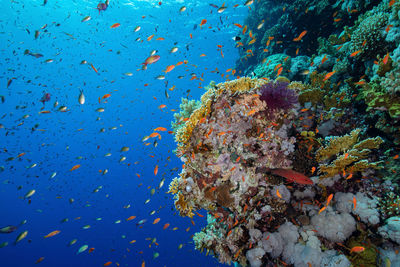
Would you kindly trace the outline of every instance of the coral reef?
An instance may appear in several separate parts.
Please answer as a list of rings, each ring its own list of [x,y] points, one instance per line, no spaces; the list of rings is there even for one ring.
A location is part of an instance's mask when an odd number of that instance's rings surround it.
[[[184,100],[173,126],[177,148],[176,153],[184,163],[180,176],[172,180],[169,192],[174,194],[175,206],[181,216],[193,217],[195,210],[206,209],[208,225],[193,237],[196,249],[215,256],[221,263],[260,266],[286,265],[303,266],[382,266],[383,262],[400,263],[400,259],[395,253],[400,241],[398,196],[400,128],[400,37],[400,1],[323,1],[285,0],[281,1],[254,1],[248,17],[237,35],[241,40],[236,41],[240,56],[235,68],[238,74],[252,76],[217,84],[211,83],[199,102]]]

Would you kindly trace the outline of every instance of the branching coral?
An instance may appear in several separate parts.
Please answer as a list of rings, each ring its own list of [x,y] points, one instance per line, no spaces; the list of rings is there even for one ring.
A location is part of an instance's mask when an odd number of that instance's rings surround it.
[[[337,136],[327,140],[327,144],[319,149],[316,153],[316,159],[319,163],[320,172],[325,173],[319,178],[324,178],[331,177],[339,173],[344,173],[344,175],[364,170],[368,168],[373,168],[377,169],[380,168],[379,163],[381,162],[369,162],[367,158],[371,151],[371,149],[376,149],[383,141],[381,137],[370,138],[360,141],[359,140],[360,129],[356,129],[351,132],[350,135],[340,136],[342,137]],[[337,157],[330,162],[327,160]]]
[[[178,190],[179,182],[177,177],[174,177],[169,186],[169,190],[168,193],[175,194],[179,191]]]

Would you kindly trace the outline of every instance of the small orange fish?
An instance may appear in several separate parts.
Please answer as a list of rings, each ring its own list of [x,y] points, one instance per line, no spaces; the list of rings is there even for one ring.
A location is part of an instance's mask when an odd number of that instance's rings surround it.
[[[205,54],[201,54],[200,57],[205,57],[206,55]]]
[[[158,127],[153,130],[155,131],[167,131],[167,129],[163,127]]]
[[[255,38],[253,39],[250,41],[249,41],[248,45],[250,45],[256,42],[256,39]]]
[[[280,67],[278,70],[277,75],[277,77],[280,76],[281,72],[282,74],[283,68],[284,67]]]
[[[336,18],[335,17],[334,22],[337,22],[341,21],[341,18]]]
[[[45,110],[41,111],[40,110],[39,114],[47,114],[51,113],[51,111]]]
[[[327,199],[326,207],[327,206],[328,206],[333,197],[333,194],[330,194]]]
[[[327,73],[324,78],[323,81],[325,81],[329,79],[336,71],[332,71],[332,72]]]
[[[243,26],[237,23],[234,23],[234,25],[240,28],[243,28]]]
[[[52,237],[60,233],[60,231],[58,230],[56,230],[51,232],[45,236],[43,237],[46,238]]]
[[[204,26],[202,25],[206,24],[207,20],[206,19],[202,19],[201,24],[200,22],[200,26]]]
[[[120,26],[120,23],[115,23],[109,28],[116,28]]]
[[[166,107],[166,105],[164,104],[162,104],[157,108],[162,109]]]
[[[167,229],[170,225],[171,224],[167,223],[163,226],[163,230]]]
[[[364,251],[365,249],[364,247],[360,246],[356,246],[352,248],[351,247],[350,253],[354,252],[359,253]]]
[[[154,218],[153,224],[157,224],[160,220],[160,218],[156,218],[155,220]]]
[[[355,197],[353,195],[353,210],[355,210],[357,205],[357,201]]]
[[[323,58],[324,59],[322,59],[320,64],[322,65],[325,61],[326,63],[327,58],[325,54]]]
[[[278,189],[276,190],[276,194],[279,198],[283,198],[282,197]]]
[[[81,167],[81,165],[79,164],[75,165],[68,171],[72,171],[77,169]]]
[[[311,172],[313,175],[314,171],[315,173],[316,167],[313,166],[311,169]]]
[[[93,70],[97,73],[98,73],[98,70],[91,64],[90,64]]]
[[[292,40],[296,42],[299,41],[306,35],[307,31],[305,29],[304,31],[300,33],[298,37],[297,37]]]
[[[175,65],[169,65],[164,72],[167,73],[171,71],[175,68]]]
[[[388,61],[389,57],[389,52],[388,52],[383,59],[383,64],[385,64],[386,65]]]
[[[159,136],[157,137],[160,139],[161,139],[161,135],[159,133],[155,132],[154,132],[148,136],[151,138]]]
[[[112,95],[110,94],[106,94],[101,98],[104,99],[108,98]]]
[[[154,175],[156,176],[158,172],[158,165],[156,165],[154,169]]]
[[[358,85],[362,85],[366,84],[366,81],[364,80],[362,80],[353,84]]]
[[[126,221],[130,221],[136,218],[136,216],[131,216],[127,218]]]
[[[165,40],[165,38],[161,37],[159,37],[155,40]]]
[[[350,57],[354,57],[355,56],[361,52],[361,50],[358,50],[350,54]]]
[[[113,263],[110,261],[109,261],[105,263],[104,262],[103,266],[109,266]]]
[[[92,248],[89,249],[88,252],[91,253],[96,249],[92,247]]]
[[[398,153],[397,155],[394,156],[393,159],[398,159],[399,157]]]

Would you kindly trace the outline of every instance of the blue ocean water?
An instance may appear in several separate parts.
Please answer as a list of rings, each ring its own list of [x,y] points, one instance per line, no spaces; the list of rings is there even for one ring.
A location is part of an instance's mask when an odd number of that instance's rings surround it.
[[[201,1],[143,1],[111,0],[107,9],[98,13],[96,1],[37,1],[3,0],[0,18],[1,80],[0,95],[4,96],[4,103],[0,104],[0,149],[0,227],[15,225],[17,230],[8,234],[0,234],[0,244],[8,242],[7,246],[0,248],[1,266],[32,266],[43,257],[40,266],[101,266],[111,260],[111,266],[141,266],[145,261],[145,266],[218,266],[218,261],[194,249],[190,236],[206,225],[205,217],[195,216],[193,220],[179,217],[174,208],[172,196],[167,194],[169,182],[178,175],[182,163],[172,152],[176,145],[171,134],[160,131],[162,139],[152,138],[142,143],[142,138],[151,134],[156,127],[166,127],[169,131],[174,110],[178,110],[181,97],[199,98],[210,81],[226,81],[219,75],[229,68],[234,68],[238,52],[232,39],[238,29],[232,23],[242,23],[249,9],[242,4],[219,14],[210,3]],[[142,71],[142,64],[153,50],[157,50],[160,60]],[[164,74],[166,67],[185,60],[189,61]],[[27,237],[15,244],[16,236],[27,230]],[[50,94],[50,100],[43,105],[40,100],[46,92]],[[77,102],[81,89],[84,93],[85,104]],[[53,237],[43,237],[55,230],[61,231]],[[29,198],[23,198],[32,188],[36,192]],[[58,112],[59,106],[67,106],[67,112]],[[89,246],[86,251],[76,254],[83,245]],[[163,81],[154,78],[161,74],[167,76]],[[158,190],[159,183],[164,177],[165,185]],[[224,1],[212,1],[214,5],[221,6]],[[171,48],[177,46],[179,51],[170,54]],[[123,146],[131,148],[126,152],[120,152]],[[142,219],[147,220],[143,225],[136,225]],[[105,108],[103,113],[96,112],[97,108]],[[120,27],[110,28],[114,23],[119,23]],[[178,10],[183,6],[187,7],[183,13]],[[81,165],[76,170],[70,171],[75,165]],[[126,221],[130,216],[136,216],[134,220]],[[203,18],[208,21],[200,28]],[[156,164],[159,172],[153,175]],[[156,218],[161,218],[158,223],[152,224]],[[138,32],[133,31],[138,26],[142,27]],[[198,78],[191,80],[193,72]],[[171,226],[162,230],[167,222]],[[81,22],[88,15],[90,20]],[[68,245],[75,238],[77,243]],[[155,189],[155,194],[151,196],[151,189]],[[106,168],[109,173],[101,174]],[[35,53],[44,57],[34,57]],[[50,178],[55,171],[57,176]],[[217,67],[220,72],[213,72]],[[122,156],[127,158],[120,162]],[[103,99],[106,94],[112,95]]]

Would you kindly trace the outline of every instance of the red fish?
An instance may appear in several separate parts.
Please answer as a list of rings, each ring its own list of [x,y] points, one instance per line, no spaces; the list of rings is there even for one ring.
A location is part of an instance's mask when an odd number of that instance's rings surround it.
[[[284,169],[278,168],[280,169],[271,169],[271,173],[285,178],[291,181],[295,182],[299,184],[305,184],[303,185],[313,184],[313,181],[308,177],[300,173],[290,169]]]

